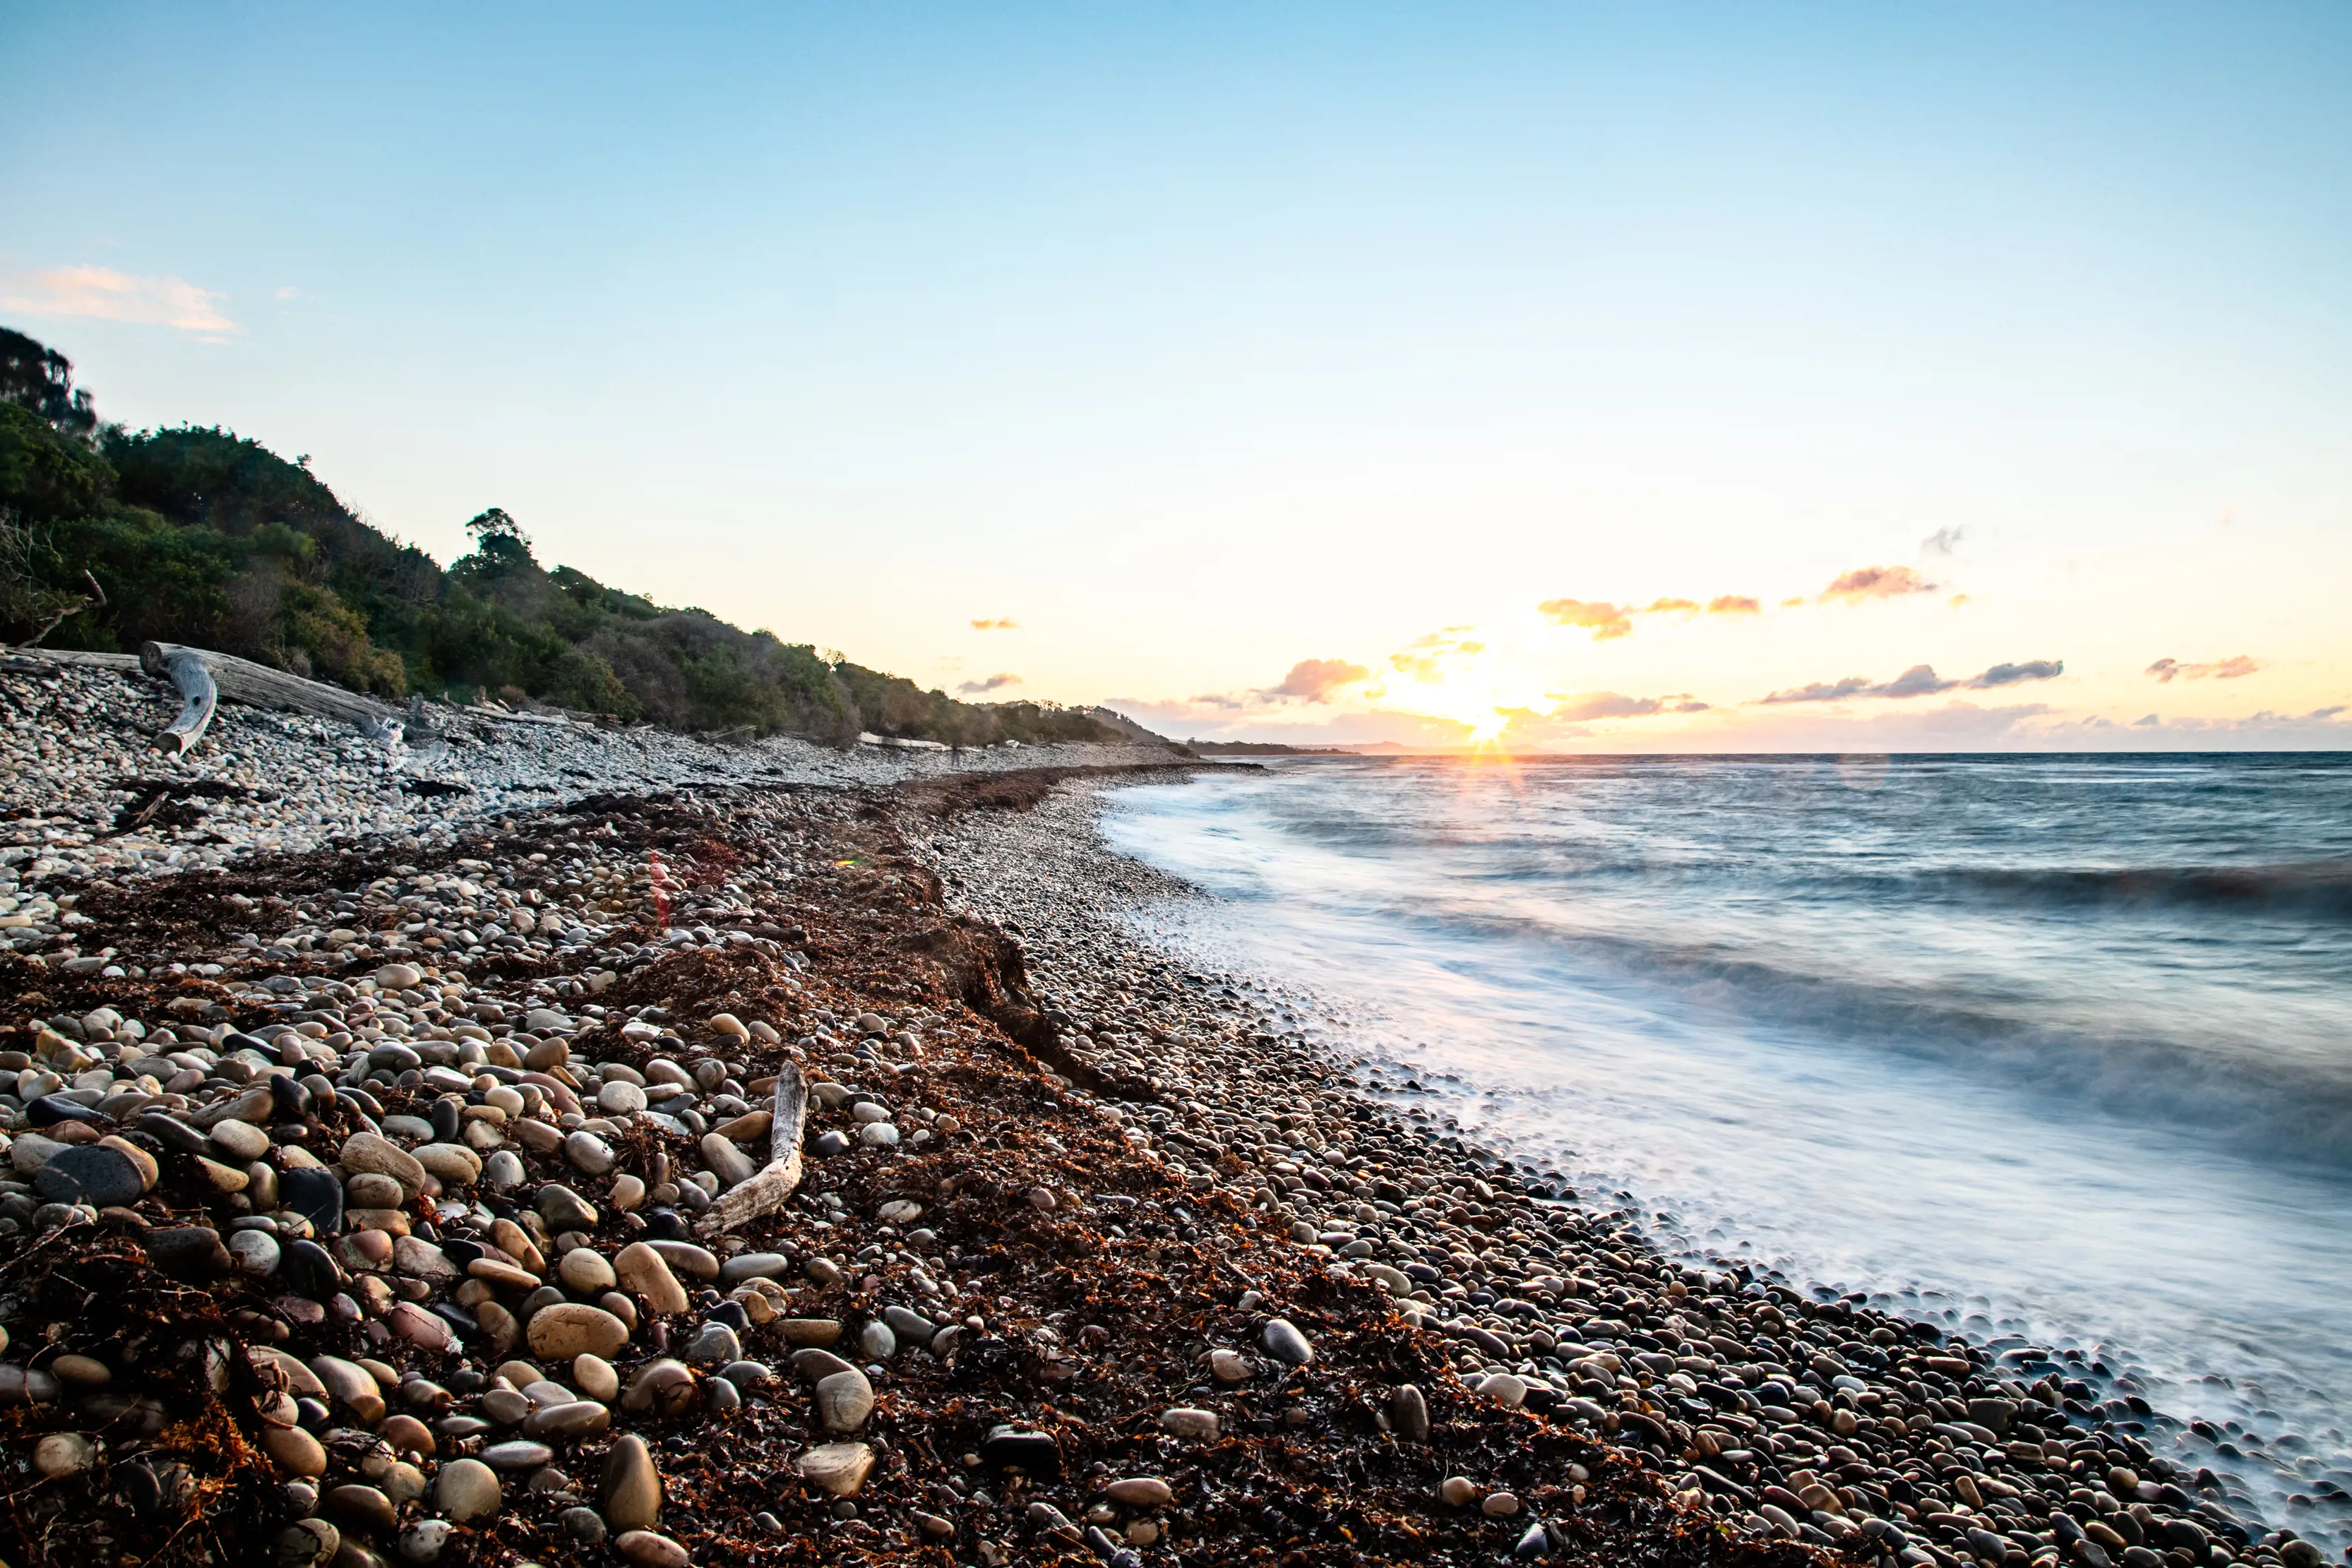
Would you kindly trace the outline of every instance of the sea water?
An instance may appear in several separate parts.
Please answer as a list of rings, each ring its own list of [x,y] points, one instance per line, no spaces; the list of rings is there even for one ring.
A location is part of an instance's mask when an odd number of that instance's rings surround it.
[[[1158,939],[1294,996],[1298,1025],[1369,1062],[1375,1091],[1426,1127],[1565,1176],[1586,1203],[1623,1212],[1673,1254],[1745,1264],[1804,1287],[1851,1293],[1991,1344],[2082,1350],[2101,1416],[2223,1483],[2225,1504],[2340,1549],[2352,1533],[2352,756],[1306,759],[1114,792],[1104,821],[1111,843],[1209,894],[1145,916]]]

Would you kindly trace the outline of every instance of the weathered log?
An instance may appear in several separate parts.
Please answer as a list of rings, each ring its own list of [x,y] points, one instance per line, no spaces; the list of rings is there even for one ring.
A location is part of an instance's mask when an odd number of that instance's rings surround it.
[[[808,1099],[806,1084],[798,1066],[787,1063],[782,1068],[776,1080],[770,1162],[756,1174],[718,1197],[697,1223],[696,1229],[704,1236],[716,1236],[739,1228],[782,1206],[797,1187],[803,1173],[802,1145]]]
[[[161,673],[167,674],[182,695],[184,707],[172,724],[153,738],[156,748],[179,757],[194,747],[204,736],[215,713],[219,695],[214,676],[193,649],[176,648],[160,658]],[[150,643],[146,650],[154,650],[157,645]]]
[[[383,719],[396,716],[397,710],[383,703],[331,685],[304,678],[232,655],[173,643],[149,643],[142,645],[139,663],[151,674],[166,674],[170,658],[183,653],[195,657],[209,673],[222,698],[257,706],[308,714],[357,725],[366,718]]]

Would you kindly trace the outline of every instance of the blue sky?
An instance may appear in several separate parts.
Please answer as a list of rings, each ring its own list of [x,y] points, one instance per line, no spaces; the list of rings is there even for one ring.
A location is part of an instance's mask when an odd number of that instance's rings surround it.
[[[474,511],[504,505],[553,560],[953,688],[1123,705],[1181,733],[1453,739],[1469,726],[1555,747],[2342,744],[2352,637],[2352,8],[2301,6],[1181,6],[505,8],[488,16],[20,4],[0,15],[0,318],[66,350],[111,418],[228,424],[312,465],[370,517],[448,558]],[[1539,611],[1564,601],[1624,608],[1753,597],[1756,614],[1632,613],[1622,634]],[[1864,567],[1904,591],[1823,596]],[[1987,670],[2053,664],[2063,673],[1970,688]],[[1864,695],[1763,703],[1843,682]]]

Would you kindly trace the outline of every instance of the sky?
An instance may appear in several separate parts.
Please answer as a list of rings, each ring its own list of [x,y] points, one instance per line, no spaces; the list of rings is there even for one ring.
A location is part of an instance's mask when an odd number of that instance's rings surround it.
[[[108,419],[226,426],[310,465],[371,521],[450,560],[477,511],[504,507],[551,562],[984,700],[1104,701],[1177,737],[1595,750],[2345,747],[2352,735],[2352,8],[2342,5],[958,5],[389,8],[25,3],[0,11],[0,319],[66,351]]]

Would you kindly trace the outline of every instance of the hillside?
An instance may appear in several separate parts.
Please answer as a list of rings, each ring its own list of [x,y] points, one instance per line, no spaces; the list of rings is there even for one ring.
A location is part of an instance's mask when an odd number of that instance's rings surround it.
[[[489,507],[469,522],[475,549],[446,568],[355,516],[309,468],[223,429],[191,426],[135,432],[102,423],[64,356],[22,334],[0,328],[0,639],[100,651],[131,650],[151,638],[205,645],[376,695],[491,695],[700,732],[795,733],[850,745],[860,731],[960,745],[1113,739],[1111,732],[1083,713],[1037,703],[971,705],[760,631],[748,632],[698,609],[664,607],[563,566],[543,567],[516,519]]]

